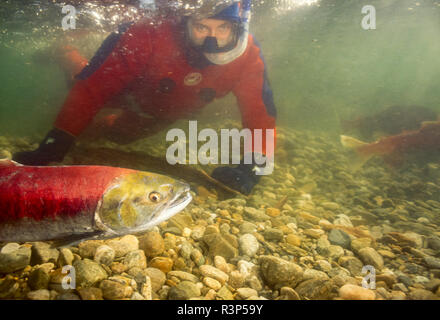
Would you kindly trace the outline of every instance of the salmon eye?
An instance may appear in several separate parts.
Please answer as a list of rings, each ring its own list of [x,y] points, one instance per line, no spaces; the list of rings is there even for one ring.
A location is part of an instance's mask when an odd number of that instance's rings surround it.
[[[151,192],[149,195],[149,197],[150,201],[155,202],[155,203],[160,201],[161,200],[161,196],[160,193],[156,192]]]

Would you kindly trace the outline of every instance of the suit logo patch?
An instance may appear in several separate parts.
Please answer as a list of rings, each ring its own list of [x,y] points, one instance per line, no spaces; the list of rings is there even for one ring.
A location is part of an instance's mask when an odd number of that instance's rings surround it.
[[[193,73],[189,73],[184,79],[184,84],[187,86],[194,86],[199,84],[202,80],[202,74],[195,72]]]

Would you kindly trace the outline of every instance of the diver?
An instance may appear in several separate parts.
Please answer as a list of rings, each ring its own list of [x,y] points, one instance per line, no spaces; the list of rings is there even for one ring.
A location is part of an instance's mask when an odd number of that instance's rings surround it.
[[[147,18],[134,23],[121,25],[118,32],[113,33],[106,39],[93,57],[85,66],[75,77],[75,81],[54,123],[54,127],[47,135],[36,150],[16,153],[12,159],[24,165],[47,165],[52,162],[62,161],[77,137],[91,125],[99,111],[110,104],[117,105],[120,112],[108,116],[98,123],[104,129],[106,138],[122,144],[144,138],[160,131],[175,121],[189,116],[217,98],[223,97],[230,92],[236,96],[241,114],[243,127],[251,130],[262,129],[263,135],[262,152],[267,156],[265,143],[265,129],[275,129],[276,111],[261,50],[257,42],[249,32],[250,0],[235,1],[209,16],[193,15],[167,18],[159,24],[151,24]],[[261,178],[256,173],[256,163],[245,164],[243,158],[237,167],[217,167],[211,176],[232,188],[248,195]],[[136,101],[137,111],[118,102],[122,95],[128,95]],[[243,151],[253,153],[255,148],[253,144]],[[258,155],[253,154],[252,160]]]

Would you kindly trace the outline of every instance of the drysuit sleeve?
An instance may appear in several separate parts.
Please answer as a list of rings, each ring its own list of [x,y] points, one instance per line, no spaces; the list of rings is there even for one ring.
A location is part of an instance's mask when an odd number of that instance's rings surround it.
[[[76,136],[80,134],[88,125],[103,105],[111,98],[119,93],[133,81],[136,77],[140,76],[146,67],[148,59],[152,51],[149,31],[148,27],[141,25],[125,26],[120,27],[119,32],[111,34],[103,43],[100,48],[87,66],[77,77],[77,81],[69,93],[55,122],[55,127]]]
[[[239,82],[233,90],[234,93],[237,98],[241,114],[243,128],[249,128],[253,134],[252,145],[245,145],[244,153],[251,152],[262,153],[269,157],[273,156],[276,138],[276,111],[273,99],[273,94],[268,79],[264,61],[260,48],[254,43],[252,43],[246,64],[243,69],[241,78]],[[255,130],[262,129],[262,148],[255,144]],[[273,139],[270,135],[268,129],[273,129]]]

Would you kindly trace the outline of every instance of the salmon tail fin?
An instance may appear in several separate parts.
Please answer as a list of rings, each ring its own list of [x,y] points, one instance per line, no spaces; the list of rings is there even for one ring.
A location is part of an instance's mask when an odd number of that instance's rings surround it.
[[[358,149],[363,146],[368,145],[368,143],[366,143],[352,137],[341,135],[340,138],[341,144],[346,148],[353,149],[355,152],[351,157],[349,160],[350,165],[349,166],[352,171],[358,171],[368,160],[372,158],[374,154],[370,153],[361,153]]]
[[[360,147],[368,144],[352,137],[341,135],[340,138],[341,143],[344,147],[352,149],[356,149]]]

